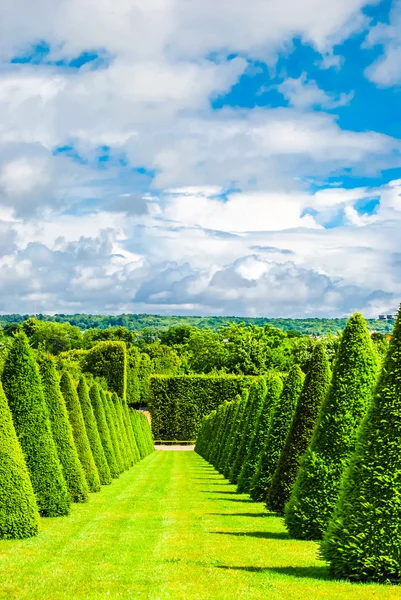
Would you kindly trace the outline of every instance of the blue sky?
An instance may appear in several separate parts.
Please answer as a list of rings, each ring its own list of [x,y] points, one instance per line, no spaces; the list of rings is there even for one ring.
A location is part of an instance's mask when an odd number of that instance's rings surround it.
[[[0,312],[69,312],[260,315],[265,316],[344,316],[357,309],[370,316],[395,310],[401,297],[400,259],[401,194],[401,1],[320,0],[221,0],[218,5],[210,0],[147,0],[128,0],[96,2],[92,0],[39,0],[33,8],[27,0],[4,1],[0,13]]]

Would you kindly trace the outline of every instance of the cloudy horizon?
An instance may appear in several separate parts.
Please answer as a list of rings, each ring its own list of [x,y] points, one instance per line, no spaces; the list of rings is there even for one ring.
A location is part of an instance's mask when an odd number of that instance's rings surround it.
[[[246,0],[118,0],[3,0],[0,13],[0,313],[137,313],[290,317],[341,317],[357,310],[369,317],[394,312],[401,299],[401,124],[399,117],[401,73],[401,1],[327,0]]]

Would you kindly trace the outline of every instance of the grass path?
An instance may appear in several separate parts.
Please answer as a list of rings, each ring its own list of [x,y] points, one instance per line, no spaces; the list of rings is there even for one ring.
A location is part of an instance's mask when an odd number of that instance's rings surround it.
[[[71,517],[42,520],[42,531],[37,538],[20,542],[0,540],[0,598],[24,600],[63,600],[133,598],[156,600],[239,600],[267,599],[288,600],[340,600],[400,599],[400,588],[370,585],[353,585],[329,580],[326,565],[316,559],[317,547],[314,543],[294,541],[288,538],[281,519],[263,514],[263,505],[250,502],[246,495],[240,495],[209,465],[194,452],[156,452],[97,494],[92,494],[89,505],[74,505]]]

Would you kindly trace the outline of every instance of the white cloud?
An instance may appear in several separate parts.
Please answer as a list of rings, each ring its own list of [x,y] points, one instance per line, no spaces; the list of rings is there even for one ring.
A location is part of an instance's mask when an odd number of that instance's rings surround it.
[[[298,78],[287,78],[282,83],[277,86],[278,91],[286,97],[292,106],[303,109],[315,106],[319,106],[329,109],[333,109],[348,104],[353,98],[353,92],[347,94],[343,93],[337,97],[327,93],[318,86],[315,81],[308,81],[306,73],[304,73]]]
[[[376,61],[366,69],[366,73],[367,77],[376,83],[383,86],[392,86],[401,82],[401,0],[394,0],[390,12],[389,24],[379,23],[371,29],[367,37],[366,46],[371,47],[378,46],[382,46],[382,53]]]

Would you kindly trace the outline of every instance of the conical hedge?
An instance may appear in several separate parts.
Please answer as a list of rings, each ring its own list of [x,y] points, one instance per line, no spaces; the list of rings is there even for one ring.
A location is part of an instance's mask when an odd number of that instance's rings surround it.
[[[236,400],[232,400],[229,404],[227,412],[224,433],[220,444],[218,453],[216,457],[215,464],[215,468],[220,471],[220,466],[227,447],[229,444],[230,439],[232,430],[233,421],[237,408],[237,404]]]
[[[378,365],[378,358],[365,321],[361,314],[354,314],[348,321],[342,337],[334,368],[330,390],[321,408],[311,443],[303,459],[290,500],[285,509],[285,521],[291,536],[300,539],[321,539],[326,529],[338,498],[340,481],[342,474],[349,463],[350,456],[355,447],[357,429],[370,403],[376,381]]]
[[[89,394],[94,414],[97,424],[99,435],[110,472],[112,478],[118,478],[119,474],[109,429],[107,422],[102,400],[101,399],[97,384],[92,384]]]
[[[143,431],[141,425],[139,421],[139,416],[138,411],[132,410],[129,410],[129,414],[132,426],[133,431],[137,445],[141,461],[147,454],[147,447],[146,442],[144,438]]]
[[[241,400],[236,415],[234,423],[232,436],[227,454],[222,465],[222,473],[227,480],[229,476],[238,452],[241,441],[242,428],[246,419],[246,411],[249,399],[249,390],[244,390],[241,396]]]
[[[15,430],[9,406],[0,381],[0,479],[1,483],[0,500],[0,538],[13,539],[32,537],[38,533],[39,527],[39,515],[35,497],[25,460]]]
[[[137,411],[139,417],[139,421],[146,444],[147,456],[155,451],[154,442],[153,438],[150,424],[146,416],[143,412]]]
[[[342,480],[340,496],[322,544],[322,555],[330,564],[330,571],[334,577],[358,581],[369,581],[401,583],[401,400],[401,313],[400,309],[372,402],[357,434],[356,449]]]
[[[117,429],[115,419],[115,411],[112,410],[111,401],[109,394],[100,389],[100,397],[102,401],[108,426],[116,460],[116,462],[119,474],[121,474],[125,469],[124,464],[121,453],[120,446],[117,434]]]
[[[304,379],[304,374],[298,365],[294,365],[291,369],[286,379],[281,396],[273,410],[270,425],[265,443],[265,446],[260,456],[250,487],[250,496],[255,501],[264,501],[271,484],[272,478],[285,443],[299,397],[301,392]]]
[[[229,479],[231,483],[236,484],[248,451],[254,424],[262,407],[266,393],[266,385],[264,379],[260,378],[257,382],[253,383],[250,390],[248,402],[240,432],[241,438],[237,454],[230,471]]]
[[[230,421],[228,425],[228,429],[224,447],[221,453],[217,467],[217,468],[220,473],[224,473],[228,460],[232,446],[234,436],[238,413],[240,409],[241,400],[241,396],[238,394],[233,402],[233,406],[230,415]]]
[[[266,507],[283,515],[285,505],[290,497],[300,463],[300,459],[306,450],[311,438],[321,404],[325,398],[330,384],[330,366],[323,346],[320,342],[316,346],[312,355],[309,368],[286,441],[278,462],[266,500]]]
[[[86,502],[89,497],[89,490],[83,469],[79,459],[73,436],[72,430],[63,396],[60,389],[59,379],[54,360],[49,356],[41,355],[39,359],[39,369],[45,400],[49,415],[54,440],[56,444],[59,459],[62,465],[63,473],[71,498],[73,502]]]
[[[265,392],[260,411],[256,418],[252,428],[249,446],[238,480],[237,492],[242,493],[249,492],[251,485],[252,479],[254,475],[262,452],[264,448],[270,422],[272,411],[279,398],[283,388],[283,383],[281,377],[275,373],[269,373],[265,379],[266,392]]]
[[[89,392],[85,377],[81,376],[78,384],[77,391],[88,438],[92,453],[98,473],[101,485],[107,485],[111,484],[112,480],[110,472],[98,431],[97,424],[89,396]]]
[[[132,455],[129,446],[126,431],[124,425],[122,414],[122,408],[120,399],[115,392],[111,396],[111,402],[115,412],[116,417],[118,437],[120,445],[121,453],[124,461],[124,465],[126,470],[132,466],[133,462]]]
[[[44,400],[38,367],[27,339],[25,333],[17,333],[5,362],[2,377],[4,390],[12,413],[15,429],[21,445],[29,471],[39,511],[42,516],[60,516],[69,514],[70,498],[53,438],[47,408]]]
[[[122,415],[124,425],[127,435],[128,444],[130,449],[133,461],[133,465],[140,461],[140,456],[137,444],[133,433],[132,426],[128,411],[128,407],[125,401],[123,400],[121,401]]]
[[[60,386],[66,405],[72,429],[78,456],[82,465],[89,488],[90,492],[96,492],[100,491],[101,487],[99,476],[89,442],[81,407],[76,389],[73,381],[69,373],[65,372],[61,375]]]

